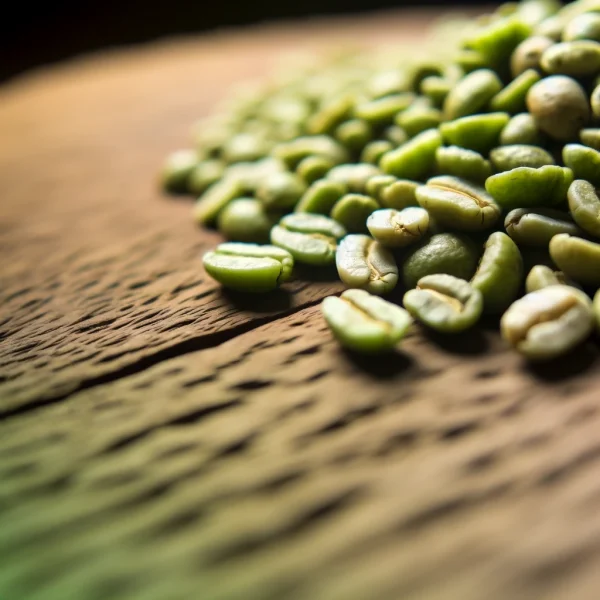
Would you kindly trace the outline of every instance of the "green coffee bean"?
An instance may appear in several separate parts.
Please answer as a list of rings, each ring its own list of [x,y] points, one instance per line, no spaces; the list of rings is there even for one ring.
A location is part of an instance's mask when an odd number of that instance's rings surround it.
[[[568,22],[563,31],[562,38],[564,42],[579,40],[592,40],[600,42],[600,14],[590,12],[576,16]]]
[[[550,165],[535,169],[524,166],[494,175],[486,180],[485,188],[501,207],[508,210],[520,207],[554,206],[563,202],[566,198],[568,189],[573,180],[573,174],[571,169]]]
[[[596,323],[596,327],[599,333],[600,331],[600,291],[599,289],[594,298],[593,307]]]
[[[335,164],[347,163],[349,159],[346,149],[338,142],[327,136],[307,136],[297,138],[293,140],[279,144],[273,150],[273,155],[285,163],[289,169],[294,170],[300,162],[307,157],[312,156],[317,156],[329,159]]]
[[[437,60],[432,60],[424,58],[426,59],[420,59],[412,68],[412,89],[416,90],[420,89],[423,80],[431,76],[440,76],[443,72],[443,66],[439,64]]]
[[[525,285],[527,294],[554,285],[570,285],[563,273],[559,271],[555,271],[551,268],[545,265],[537,265],[532,268],[527,277]]]
[[[480,318],[483,308],[483,297],[480,291],[475,289],[466,281],[449,275],[439,274],[424,277],[419,280],[416,289],[407,291],[402,302],[411,315],[429,327],[443,333],[459,333],[473,326]]]
[[[596,12],[600,9],[597,0],[577,0],[563,7],[558,16],[562,18],[565,25],[566,23],[578,15],[591,12]]]
[[[411,87],[410,79],[408,75],[405,71],[397,69],[383,71],[375,74],[367,83],[367,92],[374,98],[382,98],[386,96],[398,94],[402,92],[409,92]]]
[[[336,166],[327,174],[327,180],[333,181],[344,185],[349,192],[355,193],[364,194],[366,190],[366,186],[369,180],[374,177],[382,174],[380,169],[372,164],[364,163],[359,163],[355,164],[349,164]]]
[[[187,187],[190,192],[196,195],[202,194],[213,184],[223,177],[225,172],[225,165],[222,161],[213,159],[208,159],[199,162],[193,169],[189,175],[187,183]]]
[[[568,191],[568,197],[569,207],[572,217],[578,225],[590,235],[600,238],[600,197],[598,191],[589,181],[581,180],[575,180],[571,185]],[[564,232],[573,235],[577,235],[577,232]]]
[[[477,152],[456,146],[450,146],[448,147],[440,147],[436,152],[436,162],[438,172],[444,173],[458,177],[477,183],[483,184],[487,178],[492,175],[492,170],[490,162]]]
[[[541,57],[546,50],[554,44],[554,40],[540,35],[530,37],[523,41],[514,51],[511,58],[511,71],[514,78],[531,69],[539,70]]]
[[[528,69],[518,76],[509,84],[491,99],[490,104],[490,110],[506,112],[512,114],[516,114],[526,110],[526,100],[527,94],[530,88],[542,78],[535,69]]]
[[[409,137],[413,137],[426,130],[438,127],[442,120],[442,115],[441,111],[435,108],[410,108],[396,115],[396,123],[407,133]]]
[[[580,230],[567,213],[552,209],[542,207],[534,209],[515,209],[508,213],[505,220],[505,228],[509,236],[519,245],[543,248],[547,248],[552,238],[561,233],[567,233],[571,235],[578,235]]]
[[[516,47],[531,34],[531,27],[522,21],[518,16],[514,16],[492,22],[486,27],[467,40],[468,47],[482,54],[485,58],[487,64],[502,74],[507,73],[511,55]]]
[[[209,225],[214,224],[221,210],[231,201],[242,196],[245,191],[243,184],[237,179],[224,178],[209,187],[205,193],[199,198],[194,207],[193,215],[195,220],[198,224]]]
[[[304,213],[313,213],[329,215],[333,207],[340,198],[347,193],[347,189],[345,185],[337,182],[324,179],[314,182],[306,191],[296,206],[295,212]]]
[[[335,166],[334,162],[327,158],[319,156],[309,156],[300,161],[296,168],[296,173],[309,185],[322,178]]]
[[[490,160],[496,171],[499,172],[509,171],[516,168],[522,167],[539,168],[548,165],[555,165],[554,159],[550,153],[536,146],[521,144],[523,145],[508,145],[499,147],[491,151],[490,156]]]
[[[271,227],[276,223],[276,218],[268,214],[260,201],[252,198],[239,198],[232,201],[223,208],[217,217],[217,225],[220,232],[228,239],[233,241],[263,243],[268,242]]]
[[[394,175],[399,178],[416,180],[423,179],[431,170],[435,163],[435,155],[436,151],[442,144],[441,135],[435,128],[421,133],[398,148],[383,155],[380,161],[380,167],[385,173]]]
[[[410,139],[406,131],[402,128],[396,125],[392,125],[383,130],[383,136],[387,142],[388,141],[395,147],[399,146],[405,143]]]
[[[393,350],[406,334],[412,322],[411,318],[408,312],[402,308],[384,300],[363,290],[347,290],[339,298],[334,296],[326,298],[321,305],[323,315],[333,334],[340,344],[351,350],[363,353],[381,353]]]
[[[596,74],[600,69],[600,43],[595,41],[587,40],[578,40],[555,44],[547,49],[541,57],[541,66],[548,73],[566,75],[573,77],[584,77]]]
[[[531,145],[540,145],[544,143],[543,135],[537,126],[534,118],[528,113],[522,113],[511,118],[500,134],[500,145],[507,145],[522,144]]]
[[[589,104],[585,91],[575,80],[563,75],[554,75],[543,79],[534,85],[529,91],[527,97],[527,106],[529,111],[535,119],[537,124],[540,129],[554,139],[567,142],[577,138],[580,130],[586,126],[590,117]]]
[[[307,130],[312,135],[316,135],[331,134],[339,124],[347,120],[352,116],[355,100],[351,94],[346,94],[334,98],[323,104],[317,112],[310,117],[307,123]]]
[[[306,213],[294,213],[284,217],[277,226],[273,227],[271,231],[271,243],[286,250],[299,262],[315,266],[325,266],[334,263],[337,246],[337,241],[345,235],[346,231],[339,223],[325,216]]]
[[[360,152],[373,138],[373,130],[370,124],[363,120],[357,119],[352,119],[342,123],[335,129],[335,138],[352,152]]]
[[[261,116],[273,123],[288,125],[289,124],[303,125],[310,116],[310,106],[306,101],[299,97],[291,95],[284,96],[276,96],[265,100]]]
[[[385,209],[377,210],[370,215],[367,221],[367,227],[374,238],[386,247],[395,248],[404,247],[421,240],[428,230],[429,224],[429,215],[426,210],[418,207],[409,207],[400,211],[393,209]]]
[[[305,126],[292,123],[280,123],[273,127],[269,137],[272,139],[273,145],[277,143],[288,141],[305,134]]]
[[[594,117],[600,118],[600,84],[595,87],[592,93],[590,98],[592,110]]]
[[[481,292],[484,300],[484,312],[491,314],[498,314],[503,312],[517,297],[523,278],[523,260],[518,248],[511,238],[501,232],[494,232],[488,239],[485,246],[484,253],[474,276],[471,280],[471,286]]]
[[[199,161],[197,152],[193,150],[179,150],[171,154],[167,159],[162,171],[161,178],[161,183],[164,190],[171,193],[186,193],[188,190],[188,181],[191,174]]]
[[[487,68],[489,66],[485,56],[479,52],[467,49],[462,49],[455,59],[457,63],[465,74],[470,74],[479,70]],[[450,92],[446,96],[444,103],[447,99]]]
[[[294,264],[293,257],[286,251],[274,246],[237,243],[225,243],[218,246],[215,250],[204,255],[203,264],[208,274],[224,286],[238,291],[262,293],[272,291],[290,278]]]
[[[393,144],[386,140],[377,140],[367,144],[362,151],[360,158],[360,162],[367,163],[375,165],[378,164],[383,155],[393,149]]]
[[[257,161],[245,163],[238,163],[227,167],[223,179],[228,179],[237,182],[242,188],[245,193],[255,193],[262,184],[265,179],[276,173],[285,172],[285,166],[281,161],[275,158],[268,157]]]
[[[457,234],[447,233],[434,234],[430,239],[424,240],[413,248],[409,248],[403,264],[403,280],[406,289],[414,288],[419,280],[428,275],[444,273],[468,280],[474,275],[479,259],[480,253],[474,244],[467,238]]]
[[[501,322],[501,331],[504,339],[526,357],[533,360],[547,360],[563,355],[584,341],[590,334],[594,326],[594,322],[591,301],[584,293],[569,286],[555,285],[528,294],[514,303],[503,316]]]
[[[576,179],[586,180],[596,186],[600,186],[600,151],[578,144],[568,144],[564,146],[562,154],[565,166],[571,168]]]
[[[494,147],[498,145],[499,138],[502,131],[507,125],[510,119],[509,113],[490,113],[470,116],[440,124],[440,130],[443,137],[447,144],[463,147],[484,154],[488,152]]]
[[[421,93],[430,99],[435,107],[441,108],[453,85],[453,83],[444,77],[436,76],[429,76],[422,81],[421,86]]]
[[[581,143],[587,146],[596,150],[600,150],[600,129],[584,129],[580,131],[580,139]]]
[[[404,110],[410,106],[414,99],[413,93],[399,93],[368,101],[357,105],[354,110],[355,117],[363,120],[374,126],[381,126],[392,123],[396,114]]]
[[[410,180],[402,179],[396,179],[394,182],[382,188],[377,195],[380,205],[384,208],[391,208],[401,210],[410,206],[418,206],[418,202],[416,196],[416,189],[422,184]]]
[[[488,69],[478,69],[463,78],[455,87],[451,89],[444,103],[444,115],[447,120],[451,120],[456,119],[474,114],[485,108],[488,103],[503,87],[501,82],[496,73]]]
[[[381,244],[366,235],[354,234],[346,236],[340,243],[336,255],[336,263],[339,277],[348,287],[365,289],[374,294],[381,295],[391,292],[396,286],[398,279],[398,269],[393,254]]]
[[[271,148],[263,136],[247,133],[239,133],[226,141],[222,149],[222,157],[225,162],[230,163],[249,162],[257,160],[263,157]]]
[[[279,210],[284,211],[292,209],[297,203],[306,190],[306,184],[299,176],[293,173],[285,172],[274,173],[265,178],[265,179],[256,192],[257,198],[261,200],[267,210]]]
[[[417,199],[421,207],[425,208],[438,224],[451,229],[463,231],[478,231],[489,229],[500,219],[501,211],[491,195],[481,186],[453,176],[439,176],[429,180],[426,185],[417,188],[416,193]]]
[[[552,238],[549,248],[551,257],[560,270],[577,282],[588,285],[600,287],[600,244],[596,243],[566,234],[561,234]]]
[[[371,213],[380,208],[376,200],[367,195],[351,193],[343,196],[335,204],[331,212],[331,217],[344,226],[347,231],[353,233],[366,231],[366,222]]]
[[[193,135],[196,148],[200,157],[207,158],[219,158],[223,146],[231,136],[234,128],[231,125],[217,122],[211,122],[214,118],[207,120],[202,120],[195,125]]]
[[[381,204],[381,194],[384,189],[396,182],[399,181],[396,177],[392,175],[383,174],[381,175],[376,175],[369,179],[366,185],[366,194],[378,200]]]
[[[454,84],[448,77],[440,77],[436,75],[432,75],[425,78],[421,83],[421,93],[429,99],[435,108],[442,108],[447,97]]]
[[[558,12],[563,7],[559,0],[527,0],[517,5],[517,11],[519,19],[528,24],[533,26],[538,24],[547,18]]]
[[[539,36],[546,37],[555,42],[561,41],[564,25],[563,20],[560,15],[554,15],[540,22],[534,30],[534,33]]]

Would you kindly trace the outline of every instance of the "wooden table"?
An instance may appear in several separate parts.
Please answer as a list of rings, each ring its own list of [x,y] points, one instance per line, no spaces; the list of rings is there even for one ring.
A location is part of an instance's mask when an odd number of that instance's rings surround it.
[[[219,238],[192,225],[189,202],[164,198],[155,185],[155,173],[167,152],[186,143],[190,124],[213,106],[236,80],[265,74],[284,51],[339,39],[365,41],[420,37],[429,14],[399,14],[257,28],[104,53],[28,74],[0,89],[0,259],[0,596],[1,600],[356,599],[496,600],[534,599],[595,600],[600,597],[600,362],[597,344],[591,342],[571,358],[543,368],[529,368],[503,345],[493,327],[450,341],[413,333],[397,356],[376,361],[358,360],[340,350],[324,327],[317,305],[325,295],[341,291],[338,283],[297,281],[270,299],[252,302],[223,292],[202,271],[199,256]]]

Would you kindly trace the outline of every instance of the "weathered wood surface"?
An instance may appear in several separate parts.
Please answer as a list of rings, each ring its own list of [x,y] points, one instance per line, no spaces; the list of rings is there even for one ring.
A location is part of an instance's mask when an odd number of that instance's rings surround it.
[[[265,305],[223,294],[201,271],[198,255],[217,240],[216,234],[196,231],[189,221],[189,203],[164,199],[155,189],[153,174],[166,153],[184,142],[190,123],[224,95],[230,82],[267,71],[278,52],[332,38],[384,39],[401,34],[418,36],[425,19],[388,16],[345,23],[266,28],[107,54],[35,73],[0,90],[1,271],[0,304],[0,598],[49,600],[308,599],[598,599],[600,592],[600,404],[597,344],[589,343],[571,359],[545,368],[530,369],[507,350],[491,327],[453,343],[413,333],[398,356],[374,362],[356,360],[338,348],[324,328],[317,305],[322,296],[340,289],[337,283],[297,281]]]

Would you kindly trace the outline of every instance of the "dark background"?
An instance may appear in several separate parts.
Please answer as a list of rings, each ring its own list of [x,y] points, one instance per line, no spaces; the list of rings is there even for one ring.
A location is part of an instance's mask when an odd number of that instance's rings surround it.
[[[110,46],[146,41],[170,34],[209,30],[216,27],[233,26],[273,19],[315,14],[335,14],[393,7],[422,6],[448,3],[432,0],[277,0],[246,0],[230,2],[223,0],[104,0],[63,0],[40,2],[24,0],[4,0],[0,16],[0,82],[30,68],[65,58],[84,52]],[[484,4],[477,0],[462,0],[461,4]]]

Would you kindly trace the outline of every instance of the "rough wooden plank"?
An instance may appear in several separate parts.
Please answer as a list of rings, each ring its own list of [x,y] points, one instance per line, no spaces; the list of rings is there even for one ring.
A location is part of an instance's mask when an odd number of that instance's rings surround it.
[[[100,598],[110,584],[111,598],[183,598],[201,589],[201,598],[437,598],[488,599],[523,598],[595,598],[587,586],[599,580],[600,522],[597,509],[600,487],[598,349],[592,342],[573,358],[579,366],[567,378],[548,370],[531,370],[503,346],[493,331],[465,338],[458,349],[414,332],[396,356],[376,361],[357,360],[339,349],[328,334],[316,306],[242,335],[213,348],[175,358],[140,374],[73,395],[63,402],[7,421],[0,439],[0,507],[0,559],[5,577],[0,587],[18,598]]]

